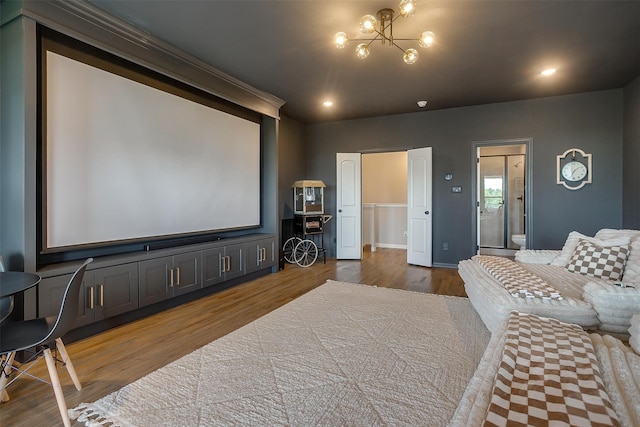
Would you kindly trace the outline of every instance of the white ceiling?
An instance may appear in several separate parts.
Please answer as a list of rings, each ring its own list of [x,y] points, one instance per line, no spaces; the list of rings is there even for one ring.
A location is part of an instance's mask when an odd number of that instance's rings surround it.
[[[378,1],[290,0],[183,0],[179,1],[91,0],[95,4],[226,73],[286,101],[281,113],[304,123],[313,123],[420,111],[415,102],[423,99],[428,101],[427,110],[441,109],[624,87],[640,74],[640,1],[466,0],[420,0],[415,15],[409,18],[398,18],[394,25],[395,38],[413,38],[428,29],[436,33],[437,43],[427,50],[418,48],[416,42],[398,42],[403,48],[416,47],[421,57],[415,65],[403,64],[401,50],[377,44],[372,45],[370,58],[362,61],[355,57],[353,43],[343,50],[335,49],[332,38],[336,32],[343,31],[353,38],[358,38],[358,22],[361,16],[388,6],[398,11],[399,0]],[[553,77],[543,78],[539,72],[548,66],[559,69]],[[329,97],[335,102],[329,111],[321,103]]]

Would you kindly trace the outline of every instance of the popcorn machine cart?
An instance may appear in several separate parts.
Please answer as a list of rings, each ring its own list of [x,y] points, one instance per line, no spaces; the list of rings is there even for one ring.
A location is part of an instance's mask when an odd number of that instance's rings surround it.
[[[324,262],[326,263],[326,252],[323,241],[324,236],[324,224],[330,220],[333,216],[324,214],[324,192],[325,184],[320,180],[302,180],[293,182],[294,212],[294,235],[285,241],[283,246],[284,258],[287,262],[297,264],[302,267],[311,266],[317,259],[318,253],[322,253]]]

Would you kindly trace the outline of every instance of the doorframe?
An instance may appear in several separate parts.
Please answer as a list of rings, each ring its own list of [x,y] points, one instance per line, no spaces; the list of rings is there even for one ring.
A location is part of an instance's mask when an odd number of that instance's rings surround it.
[[[419,148],[426,148],[424,147],[396,147],[394,148],[377,148],[371,149],[350,151],[345,153],[360,154],[361,156],[361,161],[363,155],[370,154],[391,153],[396,152],[407,152],[414,149]],[[359,231],[360,235],[360,241],[362,246],[362,238],[363,234],[362,225],[362,217],[361,219],[361,226]],[[336,237],[335,246],[336,258],[337,256],[337,252],[338,244],[337,240],[338,234],[336,225]],[[362,194],[362,170],[360,170],[360,190]],[[337,187],[336,189],[336,215],[337,213],[337,207],[338,203],[337,196]],[[337,158],[338,151],[336,152],[335,160]],[[407,178],[408,181],[408,175]]]
[[[525,232],[527,236],[526,243],[526,249],[532,248],[533,226],[533,211],[532,207],[533,193],[532,167],[533,163],[533,138],[515,138],[512,139],[471,141],[473,147],[471,155],[472,157],[471,185],[472,189],[471,193],[472,213],[472,253],[478,255],[479,251],[478,206],[479,201],[478,186],[478,176],[479,172],[478,157],[478,152],[480,148],[494,146],[520,145],[525,144]]]

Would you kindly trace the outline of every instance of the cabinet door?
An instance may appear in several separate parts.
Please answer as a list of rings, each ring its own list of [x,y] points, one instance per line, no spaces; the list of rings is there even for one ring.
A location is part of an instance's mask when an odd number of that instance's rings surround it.
[[[275,239],[266,239],[258,241],[247,243],[246,258],[246,272],[249,273],[270,267],[276,264],[275,251]]]
[[[172,257],[163,257],[139,262],[139,306],[142,307],[156,303],[167,299],[173,296],[173,289],[170,285],[170,277],[173,261]]]
[[[261,263],[261,268],[265,268],[275,266],[277,263],[277,259],[276,242],[275,238],[262,241],[261,246],[263,256]]]
[[[224,268],[225,280],[227,280],[245,275],[245,244],[238,244],[234,245],[225,246],[226,267]]]
[[[64,275],[46,278],[42,279],[38,286],[38,311],[37,316],[42,317],[57,316],[60,310],[63,296],[72,274]],[[93,320],[93,313],[87,309],[86,296],[86,284],[88,280],[92,280],[93,272],[87,271],[83,279],[83,283],[78,298],[78,317],[82,319],[87,318],[91,319],[88,323]]]
[[[217,248],[205,250],[202,253],[202,261],[203,265],[202,269],[203,277],[202,281],[204,287],[210,286],[224,281],[223,263],[224,253],[224,249],[222,246],[221,248]]]
[[[138,308],[138,277],[137,264],[131,263],[117,266],[103,268],[95,270],[94,289],[94,301],[95,313],[94,320],[99,320],[110,317],[133,310]]]
[[[173,269],[172,273],[174,282],[174,296],[180,295],[186,293],[202,288],[200,269],[200,252],[193,252],[174,256]]]
[[[262,248],[259,242],[250,242],[246,244],[246,272],[249,273],[256,271],[260,269],[262,254]]]

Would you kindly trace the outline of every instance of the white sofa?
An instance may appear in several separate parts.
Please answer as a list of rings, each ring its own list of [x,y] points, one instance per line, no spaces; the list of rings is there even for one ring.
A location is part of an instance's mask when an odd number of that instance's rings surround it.
[[[532,297],[528,298],[513,296],[499,279],[483,265],[481,255],[459,262],[459,273],[465,283],[465,290],[472,304],[492,334],[513,310],[554,318],[569,323],[575,323],[590,331],[599,331],[613,334],[623,339],[628,339],[631,316],[640,313],[640,230],[625,230],[601,229],[593,238],[574,231],[570,233],[561,251],[540,250],[524,250],[517,252],[513,267],[527,275],[532,274],[557,290],[562,299],[553,299]],[[595,254],[589,253],[588,257],[599,257],[611,248],[617,250],[617,267],[604,266],[605,271],[588,270],[584,261],[584,248],[596,248]],[[582,274],[569,270],[584,270]]]

